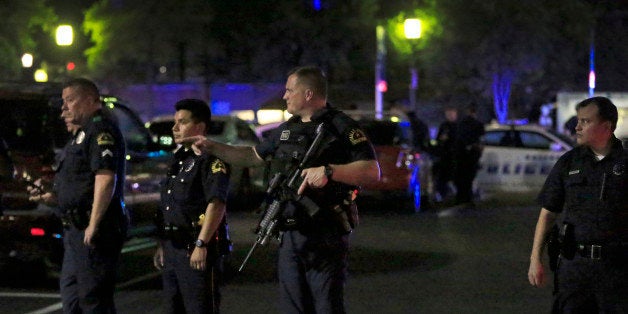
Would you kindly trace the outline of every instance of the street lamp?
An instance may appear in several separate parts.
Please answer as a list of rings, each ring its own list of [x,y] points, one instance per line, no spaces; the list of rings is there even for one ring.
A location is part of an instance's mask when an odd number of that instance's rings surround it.
[[[28,68],[32,67],[33,63],[33,55],[29,53],[24,53],[21,59],[23,69],[24,68]]]
[[[48,81],[48,77],[47,72],[43,69],[37,69],[34,74],[34,78],[36,82],[46,82]]]
[[[72,44],[73,40],[73,30],[72,26],[68,25],[61,25],[57,27],[56,32],[56,37],[55,35],[57,45],[62,46],[69,46]]]
[[[418,88],[418,73],[415,64],[414,50],[411,48],[410,65],[410,72],[411,78],[409,86],[409,96],[410,106],[411,110],[417,111],[416,104],[416,91]],[[411,18],[413,19],[405,19],[404,24],[404,32],[406,39],[410,40],[419,39],[421,35],[421,24],[419,19]]]

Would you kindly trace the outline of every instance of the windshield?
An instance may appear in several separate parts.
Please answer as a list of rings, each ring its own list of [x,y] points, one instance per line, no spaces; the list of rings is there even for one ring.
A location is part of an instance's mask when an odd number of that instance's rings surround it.
[[[576,145],[576,141],[570,137],[566,135],[556,131],[552,129],[548,129],[549,133],[557,137],[563,141],[568,144],[572,147],[575,147]]]

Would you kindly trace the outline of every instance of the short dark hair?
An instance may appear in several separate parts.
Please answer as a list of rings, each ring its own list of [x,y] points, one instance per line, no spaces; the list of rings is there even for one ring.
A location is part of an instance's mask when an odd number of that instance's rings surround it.
[[[617,107],[613,104],[611,100],[605,97],[598,96],[586,99],[582,101],[576,105],[576,111],[582,108],[592,104],[596,105],[598,109],[598,115],[603,121],[607,121],[611,122],[611,131],[615,131],[618,119],[618,112]]]
[[[176,111],[183,110],[187,110],[191,112],[191,116],[192,120],[196,123],[202,122],[205,123],[205,127],[206,133],[209,129],[211,120],[211,111],[208,105],[205,101],[198,99],[184,99],[177,102],[175,106]]]
[[[320,97],[327,98],[328,85],[327,78],[325,74],[321,68],[314,66],[305,66],[292,69],[287,76],[296,75],[299,83],[304,85],[311,89],[315,95]]]
[[[64,89],[70,87],[77,87],[84,93],[93,97],[96,101],[100,101],[100,94],[98,89],[95,83],[85,78],[74,78],[64,83],[62,87]]]

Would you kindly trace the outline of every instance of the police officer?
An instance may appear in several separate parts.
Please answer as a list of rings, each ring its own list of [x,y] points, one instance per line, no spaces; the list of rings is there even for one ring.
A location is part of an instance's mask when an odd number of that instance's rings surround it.
[[[327,84],[325,76],[318,67],[301,67],[290,71],[283,99],[287,101],[287,111],[294,116],[281,125],[263,142],[254,147],[231,146],[196,137],[183,140],[195,142],[195,146],[213,152],[230,163],[246,166],[262,165],[266,157],[272,158],[274,164],[280,165],[277,169],[288,168],[301,160],[313,140],[317,126],[323,121],[326,125],[326,130],[335,135],[335,140],[325,145],[312,164],[302,171],[303,181],[296,192],[314,201],[320,208],[314,216],[297,200],[287,201],[280,223],[281,239],[278,262],[278,273],[280,285],[280,306],[283,313],[344,313],[344,288],[347,272],[348,232],[334,208],[345,201],[355,187],[379,180],[379,166],[372,146],[355,121],[339,111],[332,109],[327,103]]]
[[[174,152],[174,158],[162,187],[161,198],[161,212],[164,220],[160,227],[162,239],[154,256],[154,265],[159,269],[163,269],[163,286],[167,313],[219,313],[219,294],[217,272],[215,263],[218,257],[218,230],[225,227],[225,205],[229,182],[228,167],[219,159],[192,147],[191,143],[185,143]],[[173,133],[175,141],[183,137],[204,136],[209,128],[211,116],[210,109],[204,101],[195,99],[184,99],[175,104]]]
[[[542,286],[547,282],[542,257],[546,238],[554,223],[558,221],[560,252],[555,278],[553,313],[628,313],[628,174],[627,170],[628,154],[614,134],[618,116],[617,107],[608,99],[603,97],[592,97],[576,105],[577,117],[576,135],[579,146],[566,153],[559,159],[550,173],[539,196],[539,201],[542,207],[536,227],[528,275],[530,283],[534,286]]]
[[[476,119],[476,104],[470,104],[467,108],[467,115],[460,120],[456,132],[456,138],[454,142],[454,181],[456,188],[456,204],[474,208],[473,197],[473,181],[477,173],[483,148],[481,141],[485,132],[483,123]]]
[[[61,211],[64,228],[64,256],[60,281],[60,286],[64,313],[114,313],[115,309],[113,296],[120,253],[128,225],[128,217],[123,205],[123,190],[125,175],[125,146],[123,137],[116,123],[103,112],[98,89],[94,83],[86,79],[78,78],[65,83],[62,92],[62,113],[69,131],[75,130],[76,125],[80,126],[59,157],[52,192],[32,196],[31,199],[57,205]]]

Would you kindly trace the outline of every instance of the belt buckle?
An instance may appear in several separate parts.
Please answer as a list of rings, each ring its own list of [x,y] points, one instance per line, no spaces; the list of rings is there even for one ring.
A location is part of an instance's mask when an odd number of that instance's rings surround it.
[[[601,258],[602,246],[600,245],[591,245],[591,251],[590,258],[596,260],[602,259]]]

